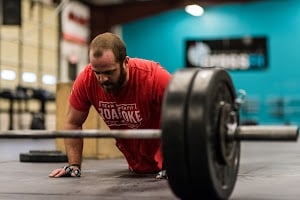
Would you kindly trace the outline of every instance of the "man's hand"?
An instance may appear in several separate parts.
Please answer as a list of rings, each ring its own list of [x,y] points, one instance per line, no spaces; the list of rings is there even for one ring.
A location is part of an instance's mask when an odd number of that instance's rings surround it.
[[[62,177],[66,174],[66,170],[65,172],[64,168],[58,168],[60,169],[56,169],[51,172],[48,176],[54,178]]]
[[[166,170],[163,170],[161,171],[157,174],[156,179],[168,179],[168,178]]]
[[[75,166],[65,166],[65,167],[53,170],[48,176],[52,178],[65,177],[80,177],[81,175],[81,171],[79,167]]]

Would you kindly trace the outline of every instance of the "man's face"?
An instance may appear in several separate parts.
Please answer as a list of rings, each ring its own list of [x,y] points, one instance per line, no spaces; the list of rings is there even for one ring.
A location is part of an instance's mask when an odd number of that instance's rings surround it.
[[[90,60],[92,67],[92,68],[100,86],[104,89],[104,91],[108,93],[112,93],[120,91],[126,80],[127,75],[126,66],[128,58],[127,58],[123,61],[125,62],[119,63],[115,61],[115,57],[111,50],[106,50],[101,57],[96,57],[96,59],[93,55],[93,53],[91,50],[90,56]]]

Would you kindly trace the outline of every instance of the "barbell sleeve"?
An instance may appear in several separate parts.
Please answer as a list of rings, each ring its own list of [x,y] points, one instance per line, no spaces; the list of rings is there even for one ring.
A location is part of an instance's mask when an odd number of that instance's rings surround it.
[[[236,130],[234,138],[238,140],[261,141],[297,141],[299,133],[299,129],[298,126],[290,125],[283,126],[269,125],[259,125],[251,126],[245,125],[243,126],[238,126]]]

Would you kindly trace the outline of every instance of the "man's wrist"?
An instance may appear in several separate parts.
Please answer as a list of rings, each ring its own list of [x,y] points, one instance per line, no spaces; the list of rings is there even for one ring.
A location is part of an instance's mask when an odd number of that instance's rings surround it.
[[[70,165],[66,165],[68,166],[64,166],[63,168],[65,171],[65,175],[63,176],[68,177],[80,177],[81,175],[81,169],[79,167]]]
[[[81,165],[79,164],[70,164],[67,166],[72,167],[76,167],[80,169],[81,169]]]

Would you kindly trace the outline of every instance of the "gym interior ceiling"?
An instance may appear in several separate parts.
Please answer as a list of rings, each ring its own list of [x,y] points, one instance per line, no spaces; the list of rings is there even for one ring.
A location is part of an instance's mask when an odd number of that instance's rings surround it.
[[[261,0],[80,0],[84,3],[91,7],[91,36],[94,37],[97,33],[102,32],[108,31],[115,25],[126,23],[163,12],[168,11],[173,9],[177,9],[189,4],[198,4],[203,7],[225,4],[234,3],[247,3],[257,1],[263,1]]]

